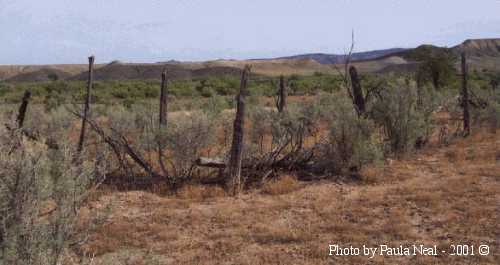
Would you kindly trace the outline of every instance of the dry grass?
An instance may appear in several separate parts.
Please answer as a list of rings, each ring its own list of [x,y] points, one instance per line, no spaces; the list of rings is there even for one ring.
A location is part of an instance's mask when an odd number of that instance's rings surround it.
[[[268,182],[263,186],[262,191],[264,194],[273,195],[280,195],[289,193],[298,190],[301,186],[299,182],[296,177],[288,175],[284,175],[277,179],[272,181]]]
[[[187,185],[182,188],[178,193],[178,197],[182,199],[185,199],[199,201],[203,201],[211,198],[222,197],[226,196],[225,192],[221,187],[217,186],[213,186],[191,185]]]
[[[401,160],[396,160],[376,168],[366,168],[362,173],[364,182],[341,184],[328,181],[304,184],[288,175],[269,183],[260,190],[251,191],[236,198],[227,197],[217,188],[187,186],[176,195],[160,196],[145,192],[109,192],[92,201],[88,207],[95,207],[111,201],[112,207],[108,222],[97,228],[83,248],[86,253],[95,254],[94,264],[401,264],[500,264],[500,164],[498,157],[500,134],[478,132],[468,139],[455,139],[449,146],[439,149],[433,147]],[[489,256],[462,257],[441,255],[437,257],[388,257],[378,256],[370,260],[366,257],[328,257],[328,244],[351,245],[355,246],[387,244],[395,246],[422,243],[444,248],[452,244],[489,244],[491,251]]]

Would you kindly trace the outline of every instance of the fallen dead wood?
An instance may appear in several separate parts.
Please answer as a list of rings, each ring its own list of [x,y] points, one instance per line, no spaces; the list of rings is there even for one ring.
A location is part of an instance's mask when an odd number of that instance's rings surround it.
[[[196,165],[201,167],[218,168],[226,168],[226,163],[223,159],[219,158],[213,158],[203,157],[199,157],[195,162]]]
[[[293,153],[288,154],[284,156],[280,159],[276,159],[271,153],[270,158],[263,158],[259,160],[255,159],[247,160],[242,160],[241,168],[247,171],[252,170],[258,172],[268,172],[268,170],[295,170],[310,169],[312,165],[308,162],[310,162],[314,154],[312,149],[302,155],[298,155]],[[223,169],[227,167],[227,163],[224,159],[217,157],[200,157],[195,160],[195,165],[199,167],[203,167],[219,169]]]
[[[121,152],[127,155],[141,168],[150,176],[153,178],[168,179],[168,177],[162,175],[154,170],[152,166],[145,159],[140,152],[136,151],[126,137],[117,131],[111,128],[112,135],[106,134],[102,128],[93,120],[87,119],[87,123],[90,125],[91,129],[95,132],[101,137],[103,141],[109,145],[116,155],[118,160],[123,167],[123,159]],[[85,119],[83,115],[75,111],[71,111],[73,115]]]

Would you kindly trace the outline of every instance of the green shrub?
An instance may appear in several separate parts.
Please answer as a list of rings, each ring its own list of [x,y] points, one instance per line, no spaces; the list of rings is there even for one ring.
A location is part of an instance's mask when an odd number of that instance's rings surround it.
[[[338,96],[323,100],[323,104],[329,101],[331,111],[327,119],[329,133],[327,142],[322,145],[322,162],[327,170],[340,174],[354,173],[359,171],[364,165],[377,162],[381,159],[383,154],[379,136],[374,122],[367,118],[363,117],[358,117],[357,113],[348,97],[344,95],[343,97]]]
[[[476,89],[472,90],[474,95],[473,101],[475,104],[482,103],[484,104],[484,107],[471,106],[471,116],[474,122],[480,126],[484,124],[488,125],[493,130],[500,127],[500,91],[494,91],[490,89]]]
[[[195,160],[201,155],[201,151],[211,145],[215,136],[214,129],[214,123],[205,112],[193,112],[188,114],[184,113],[180,113],[174,117],[169,117],[168,126],[161,136],[166,144],[167,149],[171,154],[166,158],[171,162],[170,164],[175,166],[170,169],[170,175],[177,179],[184,179],[192,176],[194,167]]]
[[[371,106],[371,115],[376,122],[382,126],[388,147],[388,151],[399,153],[403,153],[412,150],[418,142],[426,142],[431,132],[432,127],[431,118],[431,113],[435,110],[436,106],[428,92],[422,90],[422,105],[418,107],[417,100],[417,91],[414,83],[409,83],[403,80],[397,80],[382,91]]]
[[[210,77],[205,79],[201,79],[198,87],[200,87],[200,92],[206,89],[212,93],[217,93],[215,94],[225,96],[228,95],[235,95],[236,91],[239,86],[239,80],[237,77],[229,76],[222,76],[220,77]]]
[[[66,100],[64,96],[58,93],[51,93],[47,95],[46,95],[43,102],[45,109],[45,111],[51,112],[50,111],[57,108],[63,104]]]
[[[20,135],[16,134],[9,137],[0,139],[0,201],[0,261],[4,264],[29,264],[54,265],[59,264],[64,251],[68,249],[71,243],[81,240],[84,233],[76,234],[77,213],[86,197],[87,192],[96,180],[95,163],[87,156],[82,163],[73,163],[74,158],[72,150],[62,142],[59,142],[59,149],[55,150],[47,148],[41,144],[24,141]]]
[[[259,81],[254,81],[249,83],[249,89],[248,89],[251,95],[260,96],[266,96],[270,97],[276,95],[277,87],[278,86],[275,86],[273,82],[269,82],[268,80],[263,80]]]
[[[0,97],[4,97],[7,94],[11,93],[13,89],[14,88],[10,85],[2,82],[0,82]]]
[[[203,87],[203,88],[199,90],[200,95],[203,97],[211,97],[215,95],[215,93],[211,87]]]
[[[160,94],[160,86],[156,87],[152,86],[144,86],[146,87],[142,88],[144,94],[144,98],[149,99],[154,98],[158,98]]]
[[[192,97],[198,94],[196,90],[197,82],[191,81],[174,80],[169,83],[169,88],[168,90],[170,95],[185,97]]]
[[[232,107],[231,103],[227,99],[226,97],[216,95],[216,96],[211,97],[204,101],[201,105],[201,110],[208,114],[210,116],[214,118],[224,110]]]

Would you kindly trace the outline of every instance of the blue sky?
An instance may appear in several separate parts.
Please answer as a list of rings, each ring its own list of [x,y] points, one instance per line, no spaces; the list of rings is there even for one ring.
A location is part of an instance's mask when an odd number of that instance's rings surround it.
[[[424,43],[451,46],[470,38],[500,37],[500,0],[250,0],[45,0],[0,0],[0,64],[30,64],[85,63],[88,54],[95,54],[98,63],[120,60],[134,62],[152,62],[170,60],[206,60],[222,58],[244,59],[249,58],[275,57],[309,52],[343,53],[350,44],[351,30],[355,31],[356,51],[401,47],[413,47]]]

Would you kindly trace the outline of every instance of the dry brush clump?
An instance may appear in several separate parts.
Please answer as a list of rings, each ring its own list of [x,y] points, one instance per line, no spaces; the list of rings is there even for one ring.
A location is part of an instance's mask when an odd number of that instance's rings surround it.
[[[255,182],[262,184],[267,179],[278,176],[283,172],[296,172],[300,179],[313,179],[331,175],[357,176],[364,165],[375,163],[392,154],[403,154],[423,146],[428,142],[434,127],[432,116],[445,99],[422,87],[419,93],[413,82],[401,78],[395,81],[379,83],[376,87],[363,92],[364,105],[363,112],[343,91],[331,93],[318,94],[312,102],[302,102],[298,104],[291,104],[282,111],[257,105],[249,108],[249,123],[244,127],[248,135],[245,142],[242,170],[244,182],[248,185]],[[225,167],[223,160],[215,166]]]
[[[75,150],[62,142],[58,142],[58,149],[52,149],[42,142],[35,142],[26,138],[18,129],[3,135],[0,140],[0,264],[41,264],[59,264],[62,256],[78,248],[85,236],[84,231],[77,231],[76,225],[79,211],[88,196],[91,189],[100,182],[99,167],[89,156],[85,160],[75,163]]]
[[[169,162],[172,168],[172,174],[177,178],[188,178],[193,175],[195,168],[195,161],[204,151],[209,152],[210,148],[214,141],[215,137],[214,133],[216,122],[210,119],[210,116],[205,113],[200,111],[196,111],[189,114],[181,114],[171,120],[170,125],[160,137],[165,137],[166,147],[170,154]]]
[[[356,110],[351,103],[344,99],[337,97],[332,97],[328,103],[331,109],[327,122],[328,136],[322,145],[321,163],[326,170],[332,173],[341,175],[352,174],[356,175],[363,166],[367,164],[376,162],[382,158],[382,147],[379,134],[374,122],[363,116],[359,116]]]
[[[432,132],[432,113],[437,109],[437,105],[432,100],[431,96],[421,92],[419,96],[421,104],[417,104],[419,99],[416,86],[413,82],[406,82],[402,80],[398,80],[381,91],[380,96],[374,100],[371,108],[370,115],[376,123],[382,127],[385,138],[386,146],[387,151],[401,154],[412,150],[416,147],[420,147],[427,143]]]
[[[484,125],[488,126],[493,132],[500,127],[500,91],[496,90],[484,89],[473,86],[469,89],[473,99],[471,106],[471,116],[473,125],[481,126]]]
[[[196,159],[205,152],[209,151],[214,137],[214,131],[217,124],[212,118],[211,114],[203,111],[178,112],[170,114],[167,119],[168,126],[159,126],[157,112],[150,106],[137,104],[128,109],[119,106],[109,110],[106,116],[90,121],[92,129],[97,132],[98,138],[104,142],[96,147],[105,151],[109,155],[115,166],[114,171],[118,179],[122,174],[125,180],[131,181],[152,178],[172,184],[181,183],[192,178],[198,172],[194,172]]]
[[[251,108],[249,116],[251,125],[248,130],[249,138],[245,154],[245,158],[246,164],[253,164],[252,169],[256,171],[257,175],[267,174],[271,171],[284,170],[296,170],[305,166],[312,159],[313,151],[316,147],[314,139],[318,134],[320,125],[319,112],[315,109],[313,105],[303,104],[305,105],[290,104],[288,107],[280,112],[275,110],[256,106]]]

